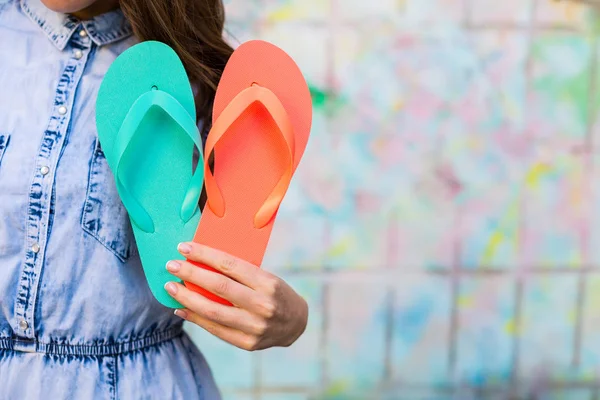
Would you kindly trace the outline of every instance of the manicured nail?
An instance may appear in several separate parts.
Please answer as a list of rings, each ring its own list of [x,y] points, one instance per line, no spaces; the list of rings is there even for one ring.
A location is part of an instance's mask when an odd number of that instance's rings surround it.
[[[172,282],[170,282],[165,285],[166,292],[167,291],[170,295],[174,295],[177,293],[178,289],[176,285]]]
[[[167,270],[170,272],[175,273],[179,272],[181,268],[181,264],[177,261],[173,260],[174,261],[169,261],[166,266]]]
[[[174,312],[175,315],[183,319],[187,319],[188,315],[186,311],[178,309],[177,308]]]
[[[183,254],[187,254],[191,253],[192,249],[192,248],[189,244],[185,243],[180,243],[178,246],[178,250]]]

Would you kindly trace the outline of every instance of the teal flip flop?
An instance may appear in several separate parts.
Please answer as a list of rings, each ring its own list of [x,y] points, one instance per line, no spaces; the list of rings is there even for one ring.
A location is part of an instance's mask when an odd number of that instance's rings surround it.
[[[153,294],[160,303],[170,308],[183,308],[163,289],[166,282],[178,280],[165,269],[166,261],[183,258],[176,249],[179,242],[192,240],[198,225],[201,213],[198,206],[203,184],[204,166],[201,137],[196,124],[196,113],[193,93],[184,66],[173,49],[163,43],[150,41],[135,45],[120,55],[109,68],[99,90],[96,107],[96,115],[98,136],[108,164],[114,175],[119,195],[129,214],[146,278]],[[198,148],[200,159],[194,172],[193,165],[193,149]]]

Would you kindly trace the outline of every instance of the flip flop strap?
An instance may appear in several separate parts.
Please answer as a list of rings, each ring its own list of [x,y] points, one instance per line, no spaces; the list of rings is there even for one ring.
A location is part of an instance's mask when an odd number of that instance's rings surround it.
[[[152,218],[136,198],[130,192],[124,184],[122,178],[122,162],[127,153],[129,145],[148,112],[154,107],[159,107],[177,123],[195,144],[201,156],[203,151],[199,131],[196,123],[183,106],[172,96],[164,91],[152,90],[142,95],[136,100],[127,114],[120,128],[113,148],[116,161],[115,173],[117,186],[121,198],[133,222],[142,230],[146,232],[154,232],[154,224]],[[186,222],[195,214],[202,189],[204,176],[204,163],[201,159],[192,176],[182,203],[180,214],[181,219]],[[164,131],[159,134],[169,134]]]
[[[277,126],[285,142],[288,158],[285,170],[277,184],[254,217],[254,226],[259,229],[267,225],[276,213],[282,201],[292,179],[295,147],[295,136],[293,127],[285,107],[274,93],[270,90],[255,84],[239,93],[229,104],[213,124],[205,146],[205,183],[209,206],[215,215],[223,217],[225,210],[225,202],[217,183],[208,164],[209,157],[219,141],[228,130],[230,126],[238,120],[253,104],[258,103],[263,105]]]

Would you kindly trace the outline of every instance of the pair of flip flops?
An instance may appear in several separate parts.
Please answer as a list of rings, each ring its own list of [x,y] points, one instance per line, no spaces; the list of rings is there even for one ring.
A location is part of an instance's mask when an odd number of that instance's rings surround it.
[[[308,142],[312,119],[312,102],[306,81],[294,61],[282,50],[267,42],[253,41],[241,45],[230,58],[218,87],[214,104],[212,128],[203,147],[197,126],[194,96],[185,69],[176,53],[164,43],[150,41],[141,43],[127,50],[116,59],[103,80],[97,99],[97,124],[98,136],[109,166],[113,172],[120,197],[129,214],[145,274],[151,291],[158,301],[167,307],[182,308],[163,288],[166,283],[175,279],[165,268],[166,261],[182,258],[177,249],[177,243],[191,240],[223,251],[260,266],[269,240],[277,212]],[[187,281],[186,286],[219,303],[230,305],[227,301]],[[208,199],[203,211],[197,206],[204,185]],[[201,155],[197,165],[193,165],[194,149]],[[213,171],[207,163],[212,154],[215,161]]]

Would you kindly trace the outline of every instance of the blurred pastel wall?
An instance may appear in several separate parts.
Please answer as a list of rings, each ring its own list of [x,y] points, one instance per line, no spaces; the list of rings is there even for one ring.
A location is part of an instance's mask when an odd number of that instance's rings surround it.
[[[301,66],[313,90],[315,117],[312,140],[278,219],[264,267],[281,275],[309,300],[312,313],[307,333],[292,347],[249,354],[222,343],[199,330],[189,328],[211,364],[227,400],[374,399],[600,399],[600,155],[600,72],[598,68],[600,20],[591,5],[565,0],[230,0],[227,7],[232,43],[259,37],[285,48]]]

